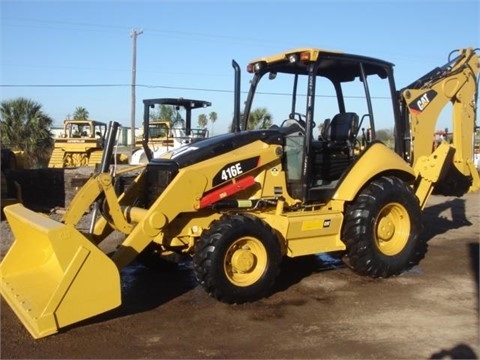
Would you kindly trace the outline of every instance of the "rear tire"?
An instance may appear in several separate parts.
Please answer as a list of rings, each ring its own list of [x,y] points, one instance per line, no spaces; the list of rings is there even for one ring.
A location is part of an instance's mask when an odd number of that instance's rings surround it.
[[[254,216],[244,215],[227,215],[212,223],[210,229],[204,232],[196,246],[193,261],[194,269],[197,280],[212,297],[227,303],[240,303],[257,300],[267,295],[274,283],[279,271],[279,265],[281,261],[281,251],[277,237],[269,225]]]
[[[418,200],[410,187],[398,178],[391,176],[385,176],[373,181],[362,190],[355,202],[347,206],[342,234],[342,238],[347,248],[347,265],[359,274],[374,277],[387,277],[397,275],[417,265],[427,252],[427,244],[420,236],[422,229],[421,211]]]

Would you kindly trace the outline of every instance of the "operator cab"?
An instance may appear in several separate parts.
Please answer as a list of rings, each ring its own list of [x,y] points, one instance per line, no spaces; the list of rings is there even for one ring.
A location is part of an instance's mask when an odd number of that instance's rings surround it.
[[[281,123],[281,127],[288,127],[295,123],[301,131],[289,133],[285,138],[284,146],[285,150],[284,164],[287,174],[287,189],[290,195],[305,202],[324,202],[332,197],[341,178],[362,153],[376,138],[376,119],[384,127],[393,128],[392,120],[400,117],[395,112],[396,91],[393,76],[393,64],[373,58],[316,49],[298,49],[281,54],[255,60],[248,64],[247,71],[253,74],[249,93],[245,103],[244,118],[248,118],[251,109],[260,108],[283,110],[291,115]],[[385,98],[384,93],[391,94],[391,98]],[[384,94],[376,98],[375,93]],[[244,122],[243,130],[247,129]]]

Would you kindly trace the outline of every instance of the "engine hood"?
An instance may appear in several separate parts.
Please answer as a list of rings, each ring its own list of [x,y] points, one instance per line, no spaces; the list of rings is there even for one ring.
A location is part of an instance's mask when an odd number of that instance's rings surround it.
[[[176,162],[179,168],[182,168],[229,152],[242,147],[250,143],[257,141],[262,141],[268,144],[276,144],[283,145],[284,137],[286,132],[284,128],[275,128],[277,129],[241,131],[241,132],[224,134],[205,139],[167,152],[163,158],[157,159],[153,159],[149,162],[153,165],[162,163],[166,161],[172,161]]]

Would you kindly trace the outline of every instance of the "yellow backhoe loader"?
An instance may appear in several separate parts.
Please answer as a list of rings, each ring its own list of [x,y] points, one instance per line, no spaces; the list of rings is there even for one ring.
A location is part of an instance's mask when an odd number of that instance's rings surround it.
[[[121,193],[115,189],[116,180],[124,174],[109,167],[119,123],[110,123],[101,165],[73,199],[60,223],[18,204],[7,206],[4,211],[16,239],[0,265],[0,292],[35,339],[48,336],[69,325],[119,306],[121,302],[120,270],[146,252],[159,257],[174,253],[191,256],[195,275],[199,283],[214,298],[229,303],[254,301],[268,295],[275,281],[282,258],[341,251],[352,270],[361,275],[384,278],[400,274],[420,263],[427,251],[427,243],[422,237],[422,210],[433,191],[458,196],[480,188],[479,175],[472,162],[479,66],[478,49],[465,48],[451,53],[448,63],[431,71],[405,88],[396,90],[392,63],[374,58],[313,48],[301,48],[257,59],[248,64],[247,71],[253,74],[242,117],[240,111],[240,67],[235,61],[234,131],[169,151],[160,158],[151,158],[132,183]],[[285,85],[290,80],[290,103],[284,121],[268,129],[246,130],[255,94],[262,100],[264,93],[258,89],[261,83]],[[432,136],[442,109],[447,103],[452,105],[452,142],[443,142],[433,149]],[[391,147],[376,139],[376,123],[394,119],[395,146]],[[126,234],[113,256],[103,253],[98,245],[113,231]],[[89,232],[76,229],[81,218],[91,210],[93,220]],[[316,122],[327,117],[319,134]],[[383,85],[385,90],[380,97],[372,94]],[[335,99],[335,108],[323,106],[330,99]],[[284,102],[264,105],[284,107]],[[385,116],[385,108],[391,109],[391,115]]]

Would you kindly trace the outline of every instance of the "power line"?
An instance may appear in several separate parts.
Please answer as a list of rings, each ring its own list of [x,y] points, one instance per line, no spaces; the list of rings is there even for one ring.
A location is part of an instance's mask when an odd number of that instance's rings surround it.
[[[201,40],[215,40],[232,42],[232,40],[242,42],[257,43],[263,45],[267,43],[274,44],[281,44],[281,42],[273,41],[270,39],[248,38],[244,37],[207,33],[182,31],[158,29],[159,28],[146,28],[144,29],[150,33],[154,33],[167,35],[170,37],[174,36],[187,37],[192,41],[192,36],[200,39]],[[14,21],[25,22],[29,25],[33,23],[52,25],[71,26],[72,30],[77,29],[78,26],[81,30],[86,30],[86,27],[102,29],[106,31],[111,30],[125,30],[126,26],[100,24],[92,23],[70,21],[54,20],[48,20],[28,18],[0,17],[3,22],[8,21]]]
[[[0,87],[120,87],[131,86],[131,84],[0,84]]]
[[[131,87],[131,84],[24,84],[18,85],[0,84],[0,87],[36,87],[59,88],[66,87],[64,88],[83,87]],[[148,88],[158,88],[174,90],[200,91],[203,92],[228,93],[233,93],[233,90],[201,88],[184,87],[161,85],[156,85],[136,84],[135,87]],[[257,95],[289,96],[292,96],[291,92],[268,92],[256,91]],[[335,98],[335,95],[327,95],[317,94],[316,97],[325,98]],[[391,99],[387,96],[371,96],[372,99]],[[362,95],[358,96],[351,95],[344,98],[355,98],[364,99]],[[245,95],[248,91],[241,91]],[[304,94],[297,94],[300,96],[307,96]]]
[[[131,87],[133,84],[0,84],[0,87],[20,88],[21,87],[29,87],[36,88],[34,87],[55,88],[64,88],[87,87]],[[211,89],[203,88],[197,88],[183,87],[163,85],[155,85],[139,84],[135,84],[135,87],[148,88],[162,88],[166,89],[187,90],[198,91],[232,93],[234,90]]]

